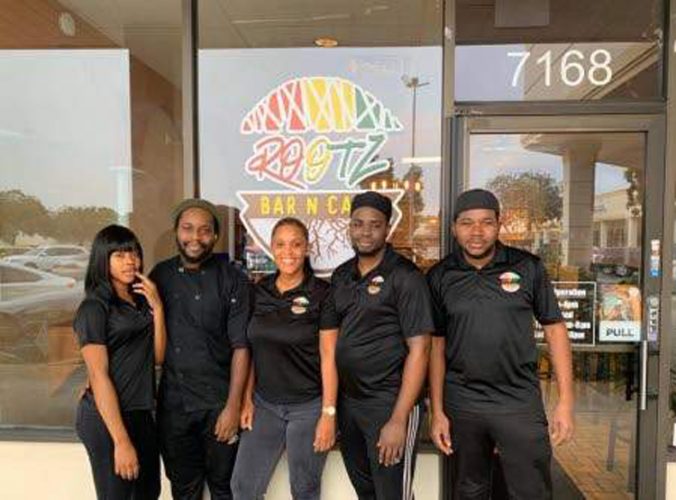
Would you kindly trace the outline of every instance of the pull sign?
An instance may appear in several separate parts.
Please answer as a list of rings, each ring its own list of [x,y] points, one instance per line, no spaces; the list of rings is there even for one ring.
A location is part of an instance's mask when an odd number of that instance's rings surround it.
[[[657,343],[659,339],[659,308],[660,302],[659,297],[655,295],[648,296],[648,307],[647,330],[647,340],[652,343]]]
[[[660,277],[661,248],[661,241],[658,239],[652,239],[651,242],[650,265],[650,273],[651,277]]]

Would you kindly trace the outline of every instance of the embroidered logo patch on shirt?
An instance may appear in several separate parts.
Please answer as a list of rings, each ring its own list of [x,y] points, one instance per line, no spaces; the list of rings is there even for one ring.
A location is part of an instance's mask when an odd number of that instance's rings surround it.
[[[294,298],[292,302],[291,310],[294,314],[298,315],[306,313],[309,305],[309,299],[303,296],[299,296]]]
[[[384,278],[379,275],[372,277],[367,287],[368,294],[375,295],[381,292],[382,286],[384,282]]]
[[[498,277],[500,281],[502,289],[508,292],[513,293],[520,289],[520,285],[521,277],[519,274],[512,272],[505,272]]]

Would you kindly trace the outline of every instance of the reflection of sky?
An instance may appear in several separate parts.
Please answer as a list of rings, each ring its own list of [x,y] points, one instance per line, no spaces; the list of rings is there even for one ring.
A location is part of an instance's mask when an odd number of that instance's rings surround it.
[[[515,70],[520,59],[508,56],[508,52],[520,52],[525,50],[525,45],[507,45],[473,46],[457,46],[455,52],[455,98],[459,101],[473,101],[477,100],[506,101],[523,99],[524,94],[523,90],[524,72],[520,73],[516,86],[511,85]]]
[[[469,187],[479,187],[484,186],[492,179],[499,175],[508,174],[517,174],[525,172],[534,172],[547,174],[554,178],[557,182],[561,182],[563,174],[563,168],[561,157],[557,155],[524,150],[520,142],[521,134],[480,134],[470,136],[470,156]]]
[[[240,205],[234,194],[239,190],[280,190],[285,188],[269,180],[259,181],[245,172],[244,165],[253,152],[252,145],[263,134],[242,135],[239,130],[242,119],[268,93],[287,80],[313,76],[341,77],[352,81],[371,93],[403,123],[404,131],[389,133],[389,139],[380,154],[382,158],[394,157],[395,161],[395,175],[401,177],[411,166],[399,164],[398,159],[411,156],[412,91],[403,84],[402,75],[416,76],[428,85],[418,88],[416,126],[416,156],[441,156],[441,118],[442,60],[440,47],[389,47],[385,48],[285,49],[202,49],[199,53],[199,84],[201,192],[204,197],[221,204]],[[440,163],[422,165],[424,175],[426,212],[436,212],[439,206],[440,192]],[[332,170],[314,189],[339,189],[344,187]],[[304,135],[308,141],[317,134],[309,133]],[[362,137],[364,133],[352,133],[352,137]],[[337,140],[338,135],[326,134]]]
[[[522,134],[475,134],[470,137],[470,168],[468,178],[468,188],[483,187],[496,176],[506,174],[519,174],[525,172],[531,172],[547,174],[560,183],[563,179],[563,161],[560,155],[544,153],[524,149],[521,143]],[[625,168],[602,163],[595,163],[595,193],[600,194],[628,187],[628,183],[624,177]]]
[[[646,52],[651,52],[650,57],[657,61],[659,54],[658,45],[652,42],[638,42],[634,41],[614,42],[605,41],[601,43],[592,42],[485,45],[458,45],[455,49],[455,100],[460,101],[501,101],[534,100],[598,99],[607,97],[607,92],[615,85],[637,77],[637,71],[646,71],[636,63],[644,60]],[[609,61],[608,70],[611,84],[609,88],[597,87],[594,82],[602,81],[606,75],[603,63],[607,55]],[[646,97],[656,96],[657,87],[637,88]],[[599,65],[593,73],[592,57]]]
[[[1,50],[0,56],[0,190],[17,189],[39,198],[46,207],[53,209],[63,206],[101,206],[130,210],[129,196],[130,180],[126,173],[131,163],[131,135],[129,79],[129,52],[123,49],[69,50]],[[117,185],[124,190],[119,197],[116,193]]]
[[[626,189],[629,185],[624,175],[626,168],[619,167],[602,163],[597,163],[595,173],[596,193],[600,194],[613,191],[620,189]]]

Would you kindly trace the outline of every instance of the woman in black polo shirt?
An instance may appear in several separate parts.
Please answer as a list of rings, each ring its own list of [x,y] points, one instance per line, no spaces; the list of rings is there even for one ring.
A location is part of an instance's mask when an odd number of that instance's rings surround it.
[[[277,222],[272,233],[271,249],[278,272],[261,280],[255,287],[255,304],[248,330],[248,337],[252,351],[253,363],[242,411],[241,426],[249,431],[243,433],[231,482],[234,499],[247,500],[263,498],[275,467],[283,451],[287,450],[291,490],[294,499],[319,499],[322,473],[327,453],[335,442],[335,407],[338,382],[334,354],[338,327],[331,323],[327,311],[329,284],[314,277],[307,255],[309,251],[308,230],[300,220],[286,217]]]
[[[160,492],[159,456],[152,410],[154,405],[154,363],[162,363],[166,341],[163,308],[155,285],[142,274],[142,249],[135,235],[126,227],[111,225],[101,230],[95,237],[85,280],[86,297],[77,311],[74,324],[88,376],[87,388],[78,405],[76,423],[77,432],[88,453],[98,498],[107,500],[128,499],[157,499]]]

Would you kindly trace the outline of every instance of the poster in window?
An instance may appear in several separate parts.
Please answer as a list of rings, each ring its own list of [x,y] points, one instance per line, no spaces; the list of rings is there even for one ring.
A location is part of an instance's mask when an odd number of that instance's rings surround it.
[[[601,284],[600,289],[599,330],[599,342],[636,342],[641,340],[641,292],[637,286],[626,284]]]

